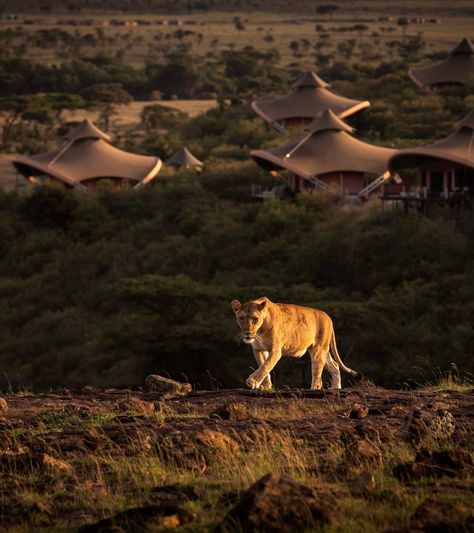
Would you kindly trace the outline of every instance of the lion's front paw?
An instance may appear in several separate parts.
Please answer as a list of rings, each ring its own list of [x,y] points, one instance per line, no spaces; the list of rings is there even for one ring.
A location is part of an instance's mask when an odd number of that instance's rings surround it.
[[[257,389],[259,385],[257,380],[251,375],[246,381],[246,385],[251,389]]]
[[[273,387],[271,382],[269,379],[265,379],[260,386],[260,389],[267,391],[272,390]]]

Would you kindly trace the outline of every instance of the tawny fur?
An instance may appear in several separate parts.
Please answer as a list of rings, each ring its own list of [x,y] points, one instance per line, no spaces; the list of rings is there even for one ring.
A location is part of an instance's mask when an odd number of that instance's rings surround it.
[[[337,350],[334,329],[331,318],[322,310],[290,304],[273,303],[266,296],[243,304],[236,300],[231,301],[231,305],[241,330],[241,338],[246,344],[251,344],[258,367],[256,371],[252,373],[246,381],[247,386],[252,389],[268,389],[272,387],[270,373],[282,356],[286,356],[298,358],[302,356],[308,351],[311,358],[312,372],[312,389],[320,389],[322,385],[322,373],[325,366],[330,373],[332,381],[332,388],[341,388],[340,368],[355,377],[359,377],[358,373],[344,365]]]

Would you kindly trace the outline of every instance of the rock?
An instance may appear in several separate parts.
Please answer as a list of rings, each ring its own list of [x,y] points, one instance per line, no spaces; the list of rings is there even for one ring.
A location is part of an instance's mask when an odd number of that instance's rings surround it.
[[[224,420],[235,421],[246,420],[249,416],[248,410],[246,405],[241,403],[228,403],[219,407],[212,412],[210,416],[213,418],[218,418]]]
[[[188,511],[170,503],[169,505],[149,505],[141,507],[132,508],[91,525],[82,526],[78,531],[84,533],[101,532],[99,533],[111,532],[119,532],[156,531],[163,530],[189,524],[194,520],[194,515]]]
[[[355,403],[353,405],[349,414],[349,418],[354,419],[365,419],[368,415],[369,411],[368,407]]]
[[[418,480],[428,475],[428,471],[425,464],[418,463],[403,463],[396,465],[393,469],[393,475],[398,479],[402,481],[407,482]]]
[[[425,476],[436,477],[443,477],[441,476],[455,477],[458,472],[468,470],[472,468],[473,464],[472,458],[468,452],[451,450],[441,451],[432,451],[424,449],[417,454],[414,463],[403,463],[394,467],[393,472],[394,476],[403,481],[411,481],[418,480]]]
[[[368,495],[374,491],[376,486],[374,475],[368,471],[363,471],[354,479],[350,483],[350,490],[353,495],[358,496],[363,496]]]
[[[402,430],[402,436],[406,439],[418,443],[425,437],[432,438],[438,440],[451,438],[455,430],[455,423],[454,418],[450,412],[445,410],[439,410],[415,408],[408,417]]]
[[[461,504],[444,501],[436,500],[428,498],[420,505],[410,519],[410,526],[418,528],[429,533],[457,533],[473,531],[474,527],[474,517],[472,510]]]
[[[132,413],[136,413],[145,415],[149,415],[153,414],[155,410],[155,406],[153,402],[147,402],[134,397],[131,397],[126,399],[118,401],[115,407],[118,412]]]
[[[434,451],[423,449],[416,454],[415,462],[428,464],[454,471],[461,471],[466,470],[474,466],[473,460],[471,456],[467,451],[461,450],[452,450]]]
[[[312,488],[302,484],[285,475],[267,474],[248,489],[240,498],[237,504],[230,511],[221,525],[221,531],[256,531],[263,532],[300,531],[317,526],[336,524],[341,520],[336,500],[329,494],[322,495]]]
[[[192,385],[188,383],[181,383],[174,380],[157,375],[150,375],[146,377],[144,384],[144,388],[145,392],[150,393],[158,393],[178,395],[183,395],[188,393],[192,391]]]
[[[219,431],[209,429],[205,429],[196,435],[196,439],[198,443],[202,445],[206,449],[211,449],[215,451],[224,452],[228,452],[235,453],[239,451],[239,445],[234,439],[227,435]]]
[[[9,407],[9,406],[6,400],[5,399],[0,397],[0,415],[5,415],[8,413]]]

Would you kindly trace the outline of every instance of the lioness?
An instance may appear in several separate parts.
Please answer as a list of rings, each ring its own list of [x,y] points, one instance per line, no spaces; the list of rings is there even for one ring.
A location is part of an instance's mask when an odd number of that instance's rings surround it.
[[[231,305],[241,330],[241,339],[252,347],[255,358],[259,366],[257,370],[250,375],[246,381],[247,386],[252,389],[270,389],[272,386],[270,374],[282,355],[298,358],[309,352],[312,366],[312,389],[322,389],[322,374],[324,367],[330,372],[332,383],[332,388],[339,389],[341,385],[340,367],[346,372],[355,377],[361,377],[358,373],[344,365],[338,353],[332,320],[325,312],[321,310],[297,305],[274,303],[265,297],[261,298],[242,304],[237,300],[232,300]]]

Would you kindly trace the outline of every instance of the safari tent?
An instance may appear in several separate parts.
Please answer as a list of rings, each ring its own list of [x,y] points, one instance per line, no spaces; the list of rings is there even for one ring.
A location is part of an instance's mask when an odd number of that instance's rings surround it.
[[[420,186],[423,193],[429,196],[440,196],[445,198],[468,191],[474,191],[474,109],[462,120],[457,124],[454,133],[443,139],[417,148],[400,150],[391,157],[388,163],[391,170],[396,171],[409,168],[419,169],[419,181],[416,185]]]
[[[203,163],[194,156],[186,147],[182,147],[173,154],[165,163],[166,166],[172,167],[176,171],[183,167],[187,168],[190,167],[194,167],[201,171],[203,167]]]
[[[438,86],[450,84],[464,84],[474,77],[474,47],[469,39],[464,38],[450,53],[447,59],[443,61],[429,65],[411,68],[408,72],[410,77],[415,84],[420,87],[427,86]]]
[[[19,173],[26,177],[30,182],[37,183],[48,181],[57,181],[68,187],[83,189],[94,189],[98,183],[104,180],[111,180],[118,189],[132,185],[134,189],[141,188],[155,178],[161,167],[162,163],[160,158],[138,155],[120,150],[110,144],[110,137],[94,125],[89,119],[85,119],[75,128],[65,135],[65,141],[63,145],[52,151],[31,156],[17,156],[11,161]]]
[[[254,111],[267,122],[279,130],[293,126],[304,126],[309,124],[323,112],[329,109],[341,118],[345,118],[356,113],[370,106],[369,101],[361,101],[347,98],[330,91],[328,84],[311,71],[307,71],[293,86],[294,91],[289,95],[269,100],[253,101],[251,106]]]
[[[293,191],[298,192],[305,189],[322,189],[335,194],[356,195],[363,199],[373,190],[389,181],[391,176],[387,170],[388,159],[394,154],[395,150],[369,144],[352,136],[353,128],[337,117],[333,111],[327,110],[307,128],[308,133],[300,139],[284,147],[265,150],[253,150],[251,154],[255,162],[278,178],[280,171],[287,171],[289,185]],[[369,183],[370,176],[377,178]]]

